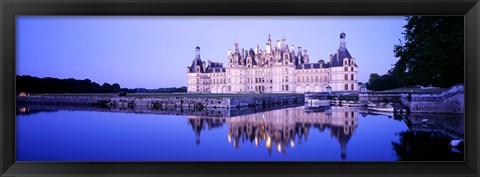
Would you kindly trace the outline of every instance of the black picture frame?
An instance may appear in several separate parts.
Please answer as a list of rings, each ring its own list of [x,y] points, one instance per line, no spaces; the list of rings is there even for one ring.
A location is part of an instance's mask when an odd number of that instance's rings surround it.
[[[0,52],[1,56],[0,65],[0,100],[0,175],[5,176],[159,176],[428,176],[479,176],[479,170],[479,110],[479,58],[480,4],[478,0],[362,0],[358,1],[348,0],[323,0],[319,1],[305,0],[207,0],[203,1],[187,0],[109,0],[103,1],[81,0],[69,0],[65,1],[55,0],[0,0],[1,21],[0,25],[1,41]],[[15,15],[293,15],[297,16],[310,15],[465,15],[465,145],[465,162],[387,162],[383,163],[349,162],[310,162],[252,163],[242,162],[220,163],[213,162],[169,163],[89,163],[71,162],[67,163],[25,162],[15,162],[15,155],[15,19]]]

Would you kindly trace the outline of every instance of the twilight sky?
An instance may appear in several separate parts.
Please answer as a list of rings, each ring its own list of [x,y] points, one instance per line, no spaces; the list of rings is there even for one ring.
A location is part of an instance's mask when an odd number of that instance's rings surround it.
[[[106,83],[117,83],[126,88],[153,88],[186,86],[186,69],[194,59],[195,47],[200,46],[202,59],[223,62],[226,67],[228,49],[233,49],[233,42],[238,41],[241,48],[249,49],[259,45],[263,51],[269,33],[274,43],[285,34],[287,44],[297,46],[301,45],[303,49],[307,49],[310,56],[310,62],[316,62],[320,59],[328,60],[328,56],[339,48],[339,35],[343,30],[346,34],[347,48],[359,67],[359,82],[367,82],[370,73],[385,74],[398,59],[394,57],[393,46],[403,39],[403,26],[406,22],[403,16],[357,16],[353,17],[313,16],[309,17],[303,16],[284,17],[280,16],[242,17],[223,16],[219,17],[203,16],[182,17],[168,16],[17,16],[17,75],[27,75],[42,77],[89,79],[100,84]]]

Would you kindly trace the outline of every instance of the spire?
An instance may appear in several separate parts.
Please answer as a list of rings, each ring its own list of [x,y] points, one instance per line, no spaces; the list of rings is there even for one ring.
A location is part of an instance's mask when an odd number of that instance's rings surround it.
[[[267,42],[270,46],[271,44],[271,38],[270,33],[268,36]]]

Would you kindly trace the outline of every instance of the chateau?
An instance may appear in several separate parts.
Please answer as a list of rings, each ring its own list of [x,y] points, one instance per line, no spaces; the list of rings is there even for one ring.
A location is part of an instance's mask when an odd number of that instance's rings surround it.
[[[289,93],[322,92],[330,91],[339,92],[355,92],[359,90],[358,81],[358,68],[354,58],[352,58],[346,47],[346,34],[342,32],[340,35],[340,47],[335,53],[330,55],[328,63],[321,59],[315,63],[310,63],[310,58],[306,50],[302,51],[302,47],[299,45],[296,52],[293,45],[289,47],[284,36],[273,45],[269,34],[264,51],[257,46],[248,50],[242,49],[240,50],[238,42],[234,42],[234,50],[228,49],[228,64],[225,68],[221,62],[202,61],[200,57],[200,47],[196,46],[195,57],[190,67],[187,67],[187,91],[191,93]]]

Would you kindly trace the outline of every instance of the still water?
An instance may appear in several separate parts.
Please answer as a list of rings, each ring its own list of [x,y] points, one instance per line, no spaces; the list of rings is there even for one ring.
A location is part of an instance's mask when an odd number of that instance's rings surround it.
[[[463,139],[464,115],[430,115],[420,114],[400,115],[370,112],[364,108],[336,107],[329,107],[317,109],[308,109],[303,106],[259,111],[242,111],[250,114],[214,114],[222,111],[216,111],[212,114],[194,114],[190,112],[171,113],[167,114],[143,113],[134,110],[128,111],[110,111],[91,109],[65,109],[61,108],[34,109],[27,106],[18,108],[16,122],[16,161],[130,161],[134,162],[155,161],[413,161],[418,160],[439,161],[463,161],[463,147],[453,148],[447,146],[451,139]]]

